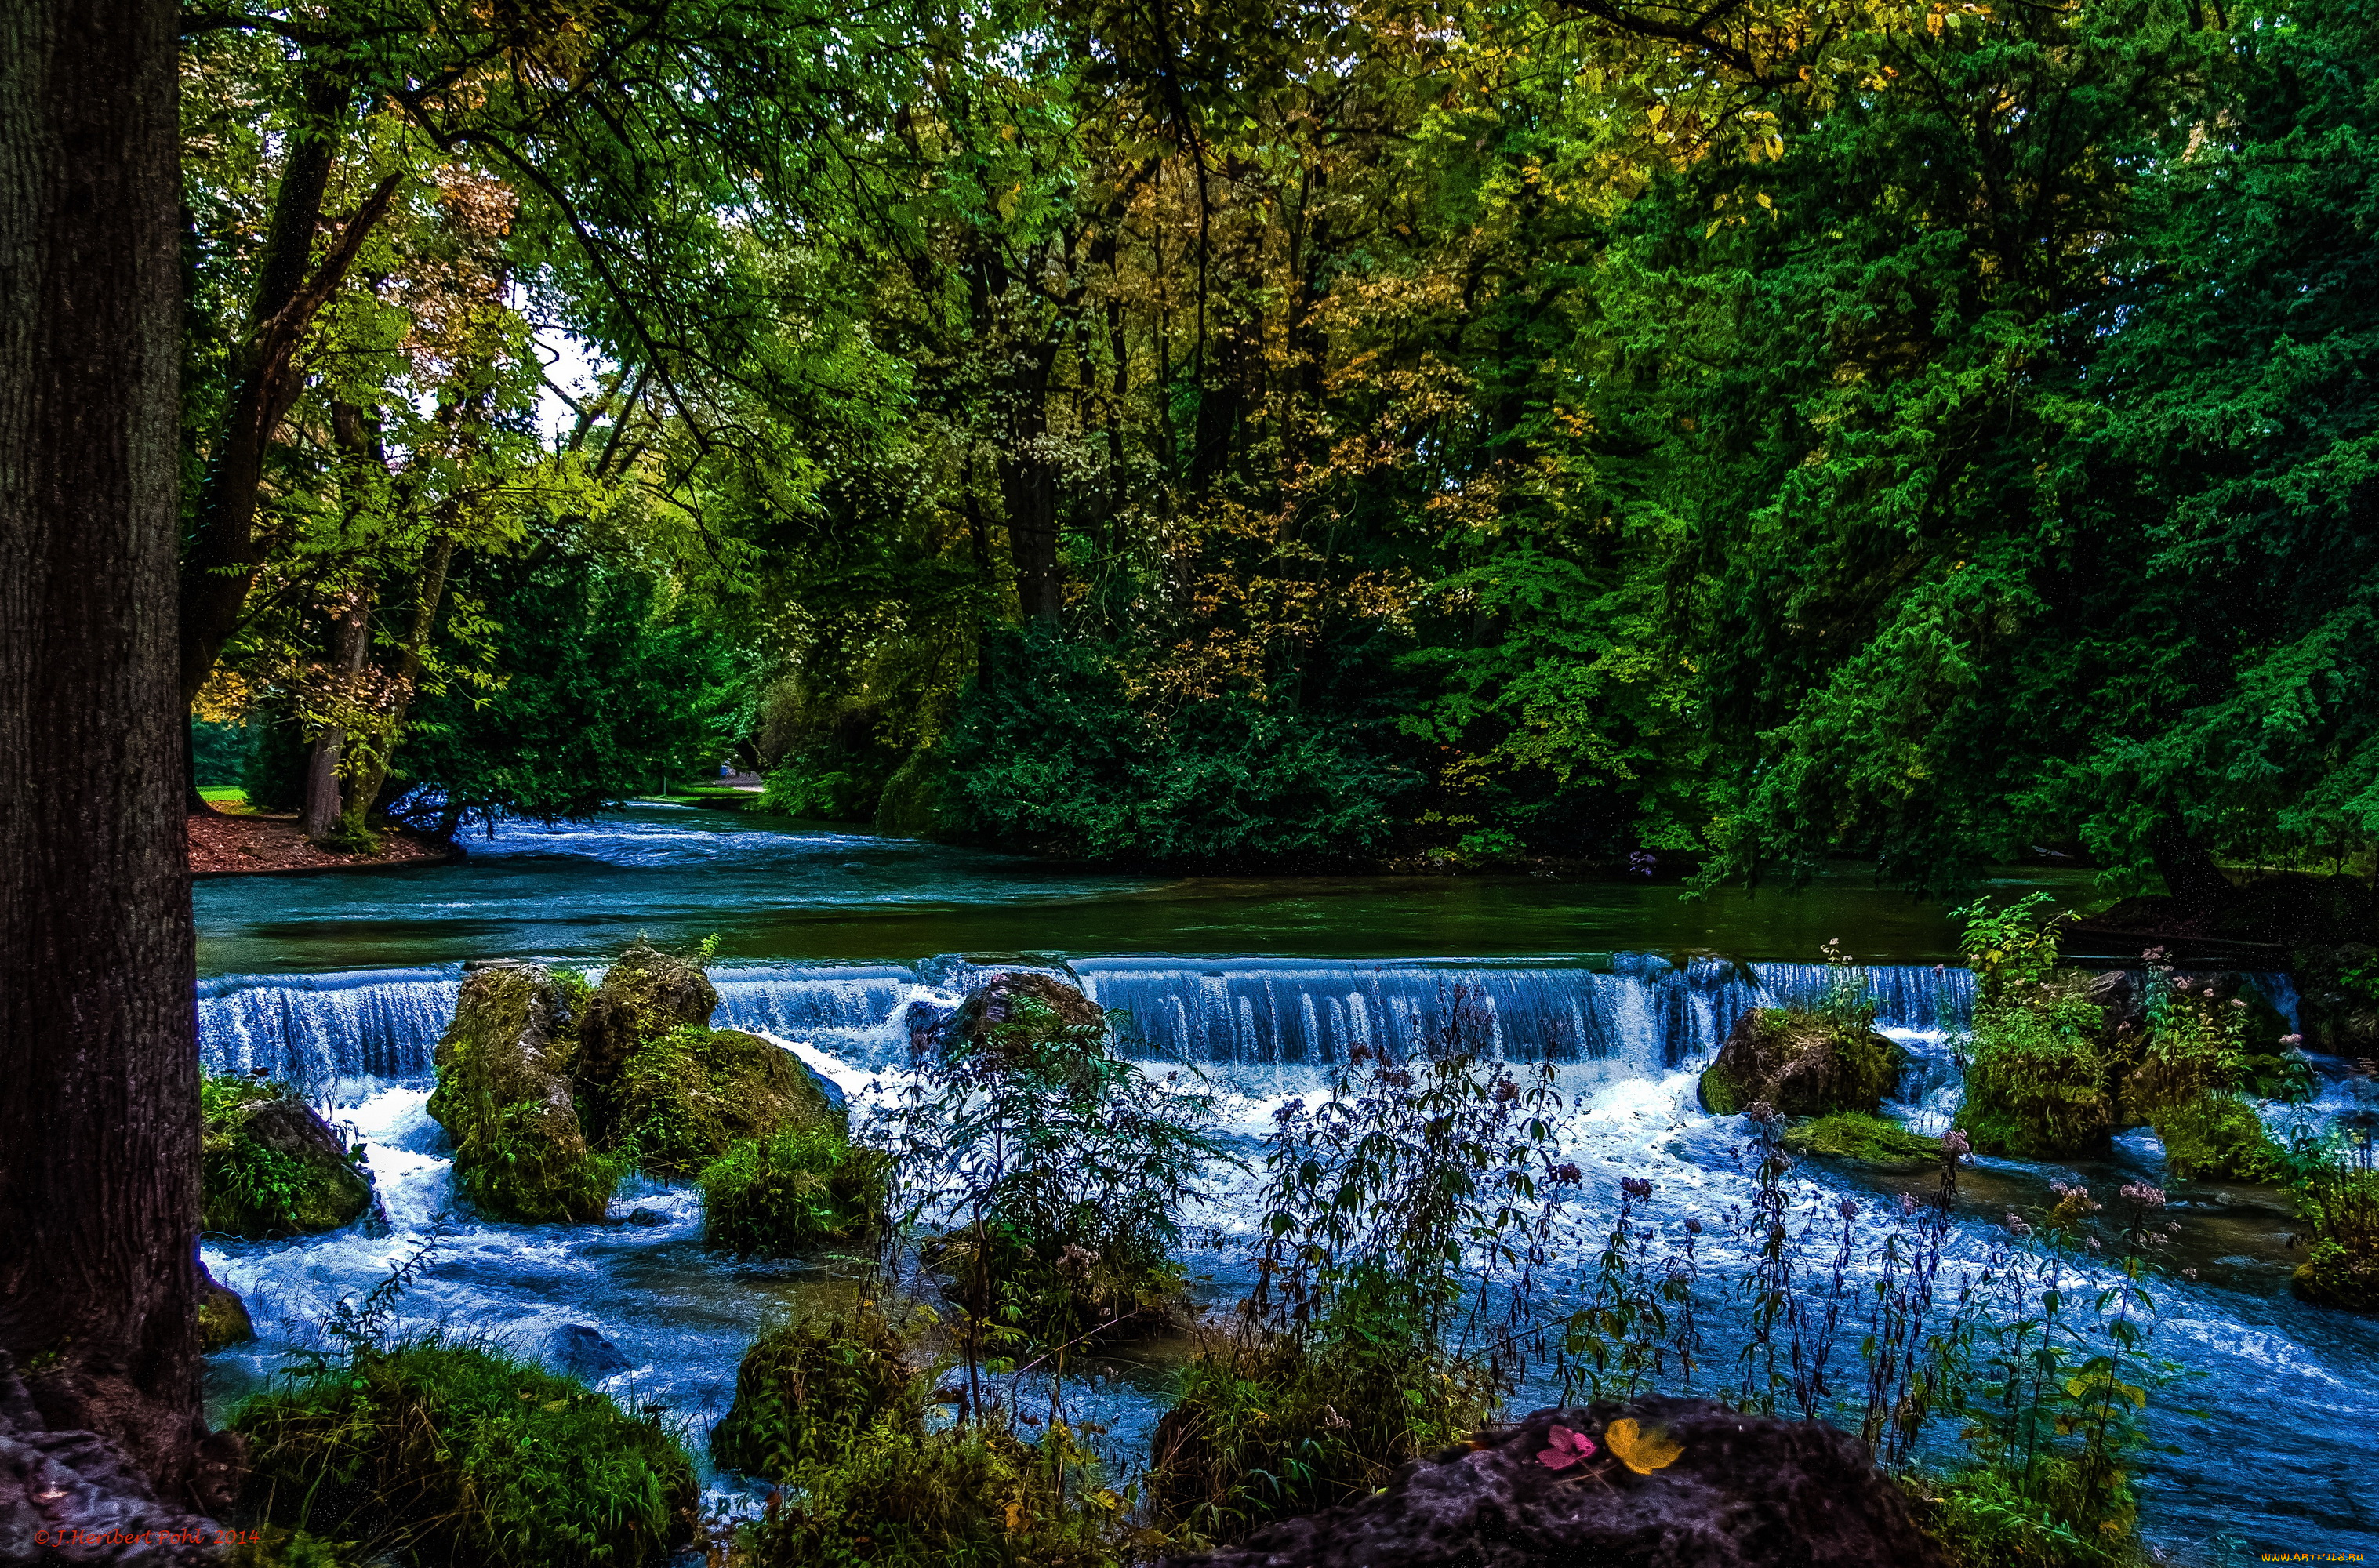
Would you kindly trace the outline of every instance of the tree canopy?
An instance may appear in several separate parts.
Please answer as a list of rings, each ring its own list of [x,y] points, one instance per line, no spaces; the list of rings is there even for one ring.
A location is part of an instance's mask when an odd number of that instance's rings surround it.
[[[1691,855],[1710,877],[1794,875],[1844,852],[1928,890],[2045,845],[2190,890],[2222,856],[2304,861],[2366,850],[2379,824],[2379,744],[2368,712],[2379,575],[2373,476],[2375,14],[2365,0],[2233,10],[2141,0],[2014,7],[1967,0],[1773,0],[1695,9],[1606,3],[1042,4],[819,11],[773,0],[342,1],[186,8],[183,65],[191,302],[184,687],[202,714],[260,713],[296,732],[350,821],[392,805],[436,819],[592,810],[668,759],[738,754],[809,808],[993,841],[1202,865],[1408,854]],[[583,380],[545,362],[567,343],[592,364]]]

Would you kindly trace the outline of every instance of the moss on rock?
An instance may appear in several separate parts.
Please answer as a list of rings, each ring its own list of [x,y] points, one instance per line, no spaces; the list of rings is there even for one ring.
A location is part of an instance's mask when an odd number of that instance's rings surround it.
[[[781,1481],[803,1465],[839,1459],[863,1432],[882,1419],[897,1431],[923,1432],[924,1379],[905,1358],[906,1345],[881,1314],[863,1307],[850,1318],[812,1313],[767,1333],[749,1348],[739,1366],[734,1403],[710,1434],[711,1457],[723,1468]]]
[[[255,1338],[252,1320],[240,1295],[221,1285],[201,1263],[199,1272],[197,1318],[201,1351],[205,1355]]]
[[[692,1175],[717,1161],[740,1141],[781,1132],[845,1134],[846,1117],[814,1074],[787,1050],[748,1032],[682,1026],[634,1044],[608,1092],[618,1149],[652,1174],[667,1176]]]
[[[429,1114],[446,1129],[455,1148],[454,1178],[464,1195],[490,1217],[533,1223],[600,1219],[620,1173],[619,1164],[593,1149],[579,1118],[571,1071],[577,1043],[564,989],[540,966],[515,964],[481,969],[465,979],[452,1023],[435,1051],[438,1084],[428,1104]]]
[[[664,1427],[628,1417],[611,1400],[578,1381],[473,1345],[429,1343],[365,1352],[347,1364],[247,1402],[232,1421],[249,1443],[248,1505],[262,1520],[419,1562],[465,1562],[508,1568],[603,1562],[625,1568],[663,1562],[690,1535],[698,1494],[690,1460]]]
[[[2036,996],[2005,1002],[1978,1011],[1968,1045],[1964,1094],[1954,1122],[1977,1152],[2035,1159],[2067,1158],[2105,1149],[2118,1122],[2117,1106],[2108,1086],[2114,1066],[2102,1042],[2110,1007],[2127,1003],[2094,1001],[2092,992],[2071,986]]]
[[[2151,1122],[2164,1149],[2172,1175],[2187,1179],[2262,1182],[2279,1180],[2285,1172],[2285,1159],[2252,1104],[2234,1093],[2202,1089],[2180,1099],[2161,1103],[2149,1112]]]
[[[1735,1115],[1762,1101],[1786,1116],[1818,1116],[1844,1109],[1873,1114],[1896,1083],[1905,1061],[1904,1048],[1873,1031],[1854,1029],[1817,1014],[1773,1007],[1751,1011],[1739,1019],[1715,1059],[1700,1077],[1699,1096],[1702,1106],[1714,1115]]]
[[[332,1230],[356,1220],[370,1207],[371,1184],[344,1140],[321,1117],[283,1086],[246,1078],[214,1077],[202,1083],[201,1230],[259,1240]]]
[[[1883,1117],[1858,1112],[1840,1112],[1796,1125],[1786,1132],[1782,1146],[1794,1154],[1835,1161],[1885,1173],[1912,1173],[1938,1167],[1943,1154],[1941,1139],[1918,1134]]]
[[[586,1002],[578,1028],[577,1072],[588,1087],[596,1136],[603,1136],[614,1105],[608,1088],[621,1079],[640,1045],[683,1027],[706,1027],[719,1002],[718,994],[699,966],[643,943],[629,946],[605,972],[599,985]]]

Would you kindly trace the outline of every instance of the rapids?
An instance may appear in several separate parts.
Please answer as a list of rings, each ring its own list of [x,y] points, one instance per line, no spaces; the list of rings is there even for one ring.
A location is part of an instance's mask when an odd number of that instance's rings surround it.
[[[590,965],[642,932],[671,942],[719,932],[718,1025],[766,1031],[844,1086],[863,1119],[899,1092],[911,1030],[952,1008],[979,968],[1020,961],[1068,973],[1093,998],[1127,1015],[1136,1055],[1195,1067],[1222,1096],[1227,1132],[1252,1157],[1281,1100],[1317,1092],[1351,1047],[1426,1036],[1458,1005],[1483,1018],[1506,1057],[1557,1063],[1564,1152],[1585,1171],[1566,1266],[1596,1246],[1626,1175],[1652,1180],[1651,1223],[1672,1229],[1744,1201],[1743,1123],[1697,1110],[1694,1073],[1744,1009],[1813,998],[1826,970],[1793,959],[1830,936],[1887,959],[1862,971],[1885,1028],[1913,1051],[1895,1115],[1934,1131],[1958,1101],[1952,1041],[1972,998],[1938,914],[1858,887],[1679,909],[1673,887],[1407,878],[1164,883],[903,843],[648,813],[562,830],[513,829],[453,870],[201,885],[202,963],[244,965],[199,983],[200,1042],[211,1071],[261,1071],[301,1086],[366,1144],[384,1215],[330,1236],[274,1244],[206,1239],[209,1266],[248,1299],[261,1338],[210,1358],[217,1413],[320,1334],[330,1307],[432,1240],[437,1256],[400,1302],[401,1330],[448,1329],[547,1357],[574,1324],[599,1332],[622,1360],[598,1386],[687,1424],[694,1445],[730,1401],[740,1352],[773,1315],[851,1287],[832,1262],[741,1264],[701,1250],[696,1195],[649,1182],[624,1186],[608,1225],[492,1224],[456,1211],[442,1134],[425,1114],[432,1057],[469,958],[504,956]],[[2176,1561],[2213,1563],[2228,1551],[2355,1551],[2379,1522],[2379,1474],[2367,1438],[2379,1415],[2379,1324],[2300,1304],[2286,1292],[2290,1221],[2265,1192],[2196,1187],[2173,1190],[2184,1233],[2156,1293],[2165,1323],[2155,1343],[2192,1374],[2156,1407],[2157,1454],[2142,1480],[2146,1534]],[[2084,1179],[2102,1191],[2160,1168],[2153,1137],[2129,1134],[2107,1163],[1976,1162],[1950,1252],[1972,1263],[2005,1243],[1998,1214],[2041,1204],[2049,1179]],[[1179,1345],[1099,1365],[1069,1396],[1122,1468],[1143,1448]],[[1206,1299],[1235,1299],[1257,1218],[1255,1179],[1225,1176],[1190,1217],[1223,1245],[1190,1262]],[[1892,1199],[1895,1187],[1805,1165],[1793,1173],[1798,1211]],[[2368,1109],[2362,1091],[2332,1080],[2322,1110]],[[2292,999],[2278,976],[2262,984],[2284,1011]],[[1713,1229],[1709,1268],[1729,1268]],[[740,1494],[715,1476],[721,1507]]]

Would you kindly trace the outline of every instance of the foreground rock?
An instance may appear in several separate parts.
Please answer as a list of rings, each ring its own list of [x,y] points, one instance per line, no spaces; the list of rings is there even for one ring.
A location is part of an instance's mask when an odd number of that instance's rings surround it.
[[[1170,1561],[1177,1568],[1941,1568],[1939,1550],[1916,1528],[1902,1491],[1876,1470],[1854,1439],[1830,1428],[1732,1412],[1709,1402],[1648,1398],[1636,1404],[1540,1411],[1517,1427],[1483,1433],[1478,1447],[1407,1465],[1383,1491],[1354,1504],[1268,1526],[1232,1550]],[[1660,1429],[1683,1447],[1673,1464],[1639,1477],[1610,1454],[1605,1426],[1623,1416]],[[1586,1462],[1555,1470],[1540,1460],[1557,1424],[1595,1441],[1598,1452]]]
[[[218,1282],[201,1262],[199,1269],[197,1319],[202,1353],[208,1354],[255,1338],[252,1319],[241,1296]]]
[[[1005,1030],[1037,1015],[1065,1028],[1099,1027],[1105,1022],[1105,1011],[1076,987],[1052,975],[1026,971],[996,972],[970,993],[954,1013],[933,1032],[934,1042],[961,1042],[974,1049],[996,1043]]]
[[[370,1206],[373,1189],[342,1137],[310,1107],[278,1085],[235,1078],[211,1079],[202,1089],[201,1230],[256,1240],[334,1230],[359,1218]]]
[[[1786,1116],[1818,1116],[1841,1110],[1874,1114],[1897,1082],[1905,1060],[1904,1048],[1870,1030],[1854,1030],[1811,1013],[1773,1008],[1754,1010],[1738,1019],[1714,1061],[1700,1078],[1699,1095],[1703,1107],[1714,1115],[1733,1115],[1763,1100]]]
[[[187,1564],[222,1562],[222,1530],[214,1523],[164,1503],[112,1440],[89,1430],[50,1430],[6,1354],[0,1352],[0,1562]],[[218,1493],[239,1452],[235,1440],[210,1440],[202,1458],[200,1487]]]

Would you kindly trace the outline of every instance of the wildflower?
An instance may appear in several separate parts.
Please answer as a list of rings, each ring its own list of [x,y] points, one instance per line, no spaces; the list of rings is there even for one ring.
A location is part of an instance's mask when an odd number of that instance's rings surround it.
[[[1552,1167],[1547,1174],[1550,1179],[1557,1184],[1575,1185],[1582,1181],[1582,1172],[1575,1163]]]
[[[2293,1047],[2302,1046],[2302,1037],[2301,1033],[2291,1033],[2281,1037],[2279,1043],[2285,1046]]]
[[[1492,1097],[1497,1104],[1507,1104],[1520,1099],[1521,1092],[1517,1084],[1509,1079],[1499,1079],[1493,1087]]]
[[[1835,1211],[1840,1217],[1846,1221],[1855,1220],[1859,1211],[1856,1203],[1845,1198],[1837,1203]]]
[[[1914,1215],[1919,1207],[1918,1201],[1913,1194],[1902,1193],[1900,1197],[1900,1205],[1903,1216]]]
[[[2228,1005],[2234,1009],[2245,1010],[2247,1004],[2243,997],[2234,997]]]
[[[1762,1100],[1753,1102],[1744,1113],[1747,1118],[1757,1123],[1765,1124],[1772,1123],[1781,1119],[1771,1103]]]
[[[1549,1436],[1550,1446],[1539,1453],[1540,1462],[1551,1469],[1561,1470],[1579,1463],[1597,1453],[1597,1446],[1591,1440],[1557,1424],[1551,1429]]]
[[[2094,1254],[2098,1253],[2101,1249],[2101,1245],[2097,1237],[2094,1236],[2084,1238],[2084,1245],[2087,1250]]]
[[[1369,1059],[1373,1055],[1367,1043],[1359,1041],[1350,1047],[1348,1053],[1348,1061],[1352,1064],[1359,1064]]]
[[[1685,1223],[1685,1227],[1688,1234],[1696,1236],[1702,1234],[1703,1224],[1699,1217],[1688,1217]]]
[[[1971,1152],[1971,1144],[1965,1133],[1952,1128],[1942,1135],[1942,1143],[1945,1153],[1953,1159],[1968,1156]]]
[[[1623,1179],[1621,1184],[1624,1193],[1629,1198],[1639,1201],[1648,1200],[1652,1194],[1652,1184],[1647,1179],[1629,1177]]]
[[[2005,1216],[2005,1224],[2012,1235],[2019,1237],[2028,1236],[2032,1232],[2032,1228],[2026,1221],[2017,1214],[2011,1212]]]
[[[2168,1199],[2164,1191],[2146,1182],[2136,1182],[2124,1185],[2120,1189],[2121,1197],[2146,1209],[2162,1209]]]

